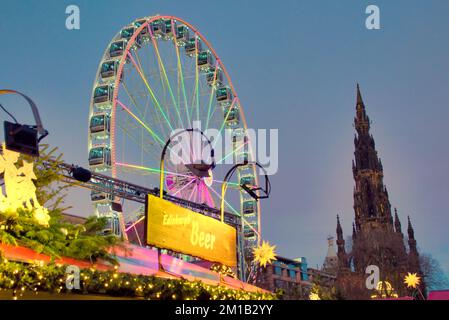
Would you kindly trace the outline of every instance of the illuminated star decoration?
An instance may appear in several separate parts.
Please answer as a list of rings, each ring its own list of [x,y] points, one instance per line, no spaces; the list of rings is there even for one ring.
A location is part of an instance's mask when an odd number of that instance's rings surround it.
[[[254,256],[254,261],[259,263],[260,266],[265,267],[266,267],[267,264],[271,264],[272,260],[276,260],[275,245],[271,246],[268,242],[264,241],[263,241],[261,245],[255,248],[254,248],[253,252]]]
[[[420,278],[416,273],[412,273],[408,272],[408,273],[405,277],[404,282],[407,286],[409,288],[416,288],[420,283]]]
[[[33,213],[33,218],[40,224],[47,227],[50,219],[48,212],[48,210],[40,205],[37,199],[36,192],[36,186],[34,182],[37,178],[33,170],[34,162],[21,161],[23,162],[22,166],[18,168],[17,165],[19,161],[20,153],[13,151],[7,149],[5,143],[2,144],[2,153],[0,156],[0,173],[3,175],[5,195],[2,189],[0,189],[0,211],[5,212],[12,212],[16,213],[18,209],[25,209]]]

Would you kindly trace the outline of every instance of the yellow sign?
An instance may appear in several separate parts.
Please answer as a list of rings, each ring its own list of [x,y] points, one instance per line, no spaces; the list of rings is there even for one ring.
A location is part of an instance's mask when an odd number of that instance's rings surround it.
[[[147,204],[147,223],[146,236],[147,244],[150,245],[175,251],[204,259],[209,261],[216,262],[229,266],[236,266],[236,229],[215,219],[176,205],[168,201],[152,195],[148,195]]]

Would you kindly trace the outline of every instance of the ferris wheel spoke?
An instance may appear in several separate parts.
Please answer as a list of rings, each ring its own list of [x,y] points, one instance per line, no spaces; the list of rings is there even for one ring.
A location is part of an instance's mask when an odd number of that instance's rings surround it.
[[[153,100],[155,105],[158,106],[162,105],[166,109],[160,108],[161,110],[165,110],[166,118],[162,112],[163,118],[171,124],[173,119],[172,119],[169,107],[166,101],[165,86],[162,77],[160,67],[158,73],[152,73],[149,69],[146,73],[137,50],[133,52],[135,52],[137,61],[142,74],[144,75],[146,80],[148,84],[151,83],[151,78],[159,78],[161,85],[163,94],[162,95],[162,102],[160,101],[161,95],[154,94],[154,97],[156,97],[156,102],[150,92],[150,96],[146,96],[152,100]],[[156,117],[158,118],[161,125],[161,132],[163,132],[164,136],[170,136],[166,132],[165,128],[162,124],[164,123],[161,120],[160,112],[157,112],[160,107],[156,108]],[[158,91],[154,87],[150,87],[153,93]],[[153,60],[157,60],[156,56]]]
[[[184,83],[185,84],[187,101],[186,108],[186,112],[188,113],[188,117],[190,120],[189,126],[193,128],[194,114],[194,108],[195,96],[194,92],[195,88],[195,83],[194,78],[195,80],[195,75],[193,69],[192,69],[193,61],[186,60],[182,60],[183,65],[181,66],[183,67]],[[192,72],[193,70],[193,75],[192,77]]]
[[[197,192],[195,196],[196,199],[195,200],[196,203],[202,203],[202,190],[200,185],[198,185],[197,188]]]
[[[215,107],[214,107],[210,115],[209,119],[213,119],[215,113],[218,108],[217,106]],[[222,122],[220,121],[214,121],[217,125],[217,129],[220,125],[221,127]]]
[[[218,63],[218,59],[215,65],[215,67],[213,81],[211,88],[209,99],[208,109],[207,114],[205,130],[207,131],[208,127],[209,127],[209,123],[211,116],[211,109],[213,98],[213,93],[215,92],[215,88],[217,77]]]
[[[192,200],[193,195],[194,197],[195,191],[197,191],[197,185],[195,184],[194,188],[193,188],[191,193],[188,199],[189,201],[193,201]]]
[[[180,156],[175,152],[172,152],[172,150],[170,146],[167,147],[167,148],[170,152],[171,155],[175,155],[178,159],[181,162],[179,163],[184,163],[184,159],[180,158],[182,157]],[[159,164],[160,158],[153,153],[152,153],[155,157],[157,162],[158,162]],[[150,129],[146,127],[144,127],[147,129]],[[141,124],[144,125],[146,124]],[[162,143],[161,146],[162,148]],[[141,146],[143,147],[142,144]],[[189,175],[184,175],[187,176]],[[143,166],[142,168],[144,168]],[[184,148],[183,149],[184,151]]]
[[[204,188],[203,184],[201,180],[198,185],[198,193],[197,198],[198,196],[198,202],[201,203],[205,203],[204,198],[204,190],[205,186]]]
[[[141,60],[139,55],[138,50],[133,50],[133,54],[134,52],[140,71],[141,69],[146,79],[148,80],[148,75],[144,72],[145,70],[142,65]]]
[[[227,186],[233,188],[240,188],[240,184],[239,184],[235,182],[227,182]],[[223,180],[219,180],[213,179],[212,181],[215,183],[222,184],[225,182]]]
[[[164,106],[171,123],[177,124],[176,123],[176,114],[174,115],[172,120],[172,114],[175,112],[170,112],[170,103],[168,103],[167,94],[167,88],[168,90],[166,83],[163,78],[163,74],[161,62],[162,61],[158,55],[156,51],[156,47],[159,50],[157,43],[155,45],[155,41],[152,37],[151,41],[152,40],[154,50],[151,50],[149,45],[147,49],[151,51],[152,58],[151,61],[157,61],[156,64],[157,71],[153,76],[154,78],[158,78],[158,79],[160,83],[162,96],[163,97],[163,101],[162,105]],[[148,31],[151,36],[152,32],[148,26]],[[169,134],[166,136],[168,137],[171,135]],[[176,104],[173,105],[176,106]]]
[[[145,104],[146,104],[146,107],[145,107],[142,115],[142,112],[140,113],[143,119],[147,118],[146,117],[146,113],[148,109],[148,105],[151,99],[150,97],[146,96],[147,100]],[[142,65],[140,57],[137,50],[133,51],[135,52],[136,57],[140,70],[145,70]],[[165,130],[162,125],[161,127],[162,131],[166,136]],[[159,115],[157,112],[156,114],[159,120],[160,119]],[[167,111],[168,117],[170,118],[168,110]],[[151,75],[150,71],[149,73],[148,71],[148,75]]]
[[[138,142],[138,138],[131,134],[132,133],[123,126],[119,124],[116,125],[132,140],[138,145],[142,148],[142,150],[146,152],[147,154],[152,156],[158,159],[157,155],[149,150],[148,148],[143,145],[143,143]]]
[[[193,120],[194,111],[196,105],[196,113],[197,115],[196,120],[199,121],[199,72],[197,64],[198,54],[198,38],[196,32],[195,34],[195,47],[194,64],[195,72],[194,79],[195,77],[194,84],[194,91],[193,89],[191,104],[192,108],[191,117]]]
[[[158,174],[161,172],[160,169],[156,168],[152,168],[138,165],[125,163],[118,162],[114,163],[118,166],[123,167],[125,167],[133,169],[147,171],[153,173]],[[171,171],[163,171],[165,176],[167,174],[183,177],[194,179],[197,177],[189,175],[175,172]]]
[[[221,158],[222,159],[217,160],[217,163],[220,163],[225,160],[232,155],[233,155],[238,151],[248,144],[248,142],[246,142],[242,144],[241,145],[234,149],[226,155]]]
[[[173,192],[172,196],[176,196],[177,194],[181,192],[194,182],[197,180],[194,178],[192,179],[187,183],[179,189],[174,193]]]
[[[151,97],[146,96],[145,108],[144,113],[142,118],[145,119],[147,119],[147,113],[155,112],[154,113],[158,120],[159,125],[162,131],[158,132],[164,136],[166,136],[166,134],[165,129],[163,125],[160,117],[159,114],[152,109],[150,109],[150,107]],[[152,111],[149,111],[150,110]]]
[[[203,188],[200,184],[198,187],[197,199],[196,202],[199,203],[204,203],[203,198],[204,200],[203,192]]]
[[[224,199],[224,202],[227,207],[232,211],[232,213],[240,217],[240,213],[231,205]],[[215,190],[213,188],[206,185],[208,188],[210,190],[217,196],[220,201],[221,201],[222,198],[220,194]]]
[[[177,121],[174,119],[172,119],[172,112],[170,112],[169,104],[167,101],[167,87],[165,82],[163,79],[161,64],[155,50],[152,50],[153,55],[154,57],[153,61],[157,61],[157,64],[156,62],[158,72],[157,73],[157,77],[160,81],[161,87],[163,94],[163,106],[164,106],[167,113],[169,119],[174,123]],[[149,27],[148,29],[151,35],[151,31]],[[154,43],[153,46],[154,48]]]
[[[203,189],[204,197],[205,195],[206,202],[209,207],[215,208],[215,203],[212,196],[211,195],[208,188],[207,184],[203,181],[201,181]]]
[[[148,74],[158,82],[160,82],[161,87],[163,94],[163,105],[165,108],[166,113],[171,123],[171,115],[170,110],[167,103],[166,102],[166,88],[163,80],[162,79],[162,71],[159,62],[157,64],[157,72],[151,72],[151,70],[148,70]],[[150,56],[152,56],[151,59],[146,59],[150,61],[157,61],[158,59],[155,52],[153,52],[155,51],[150,49],[150,46],[147,46],[148,50]],[[146,28],[148,28],[148,32],[150,32],[149,27]],[[158,79],[159,81],[156,80]]]
[[[140,147],[142,151],[141,159],[141,163],[144,163],[144,159],[143,155],[144,153],[150,156],[155,160],[153,161],[158,161],[158,157],[155,153],[150,151],[149,149],[144,147],[143,144],[142,144],[138,142],[136,137],[135,137],[131,134],[125,130],[123,130],[127,136],[139,146],[141,146]],[[122,157],[123,161],[122,159],[122,163],[126,157],[125,157],[123,153]]]
[[[116,100],[118,104],[140,124],[144,127],[157,142],[162,146],[166,143],[150,128],[139,118],[133,113],[131,112],[127,106],[123,104],[120,100]]]
[[[246,141],[236,148],[221,158],[215,161],[216,164],[221,164],[221,163],[232,155],[233,155],[249,143],[249,141]],[[212,147],[213,148],[215,148],[216,141],[218,141],[218,138],[217,140],[213,142]],[[224,126],[224,123],[220,128],[219,135],[222,130]],[[208,157],[206,161],[210,160],[210,155],[208,155]],[[228,113],[228,114],[226,115],[225,122],[227,117],[229,114],[229,110]]]
[[[164,76],[166,84],[170,94],[172,102],[174,106],[180,122],[181,127],[184,128],[184,126],[180,113],[179,106],[178,106],[171,87],[170,82],[167,75],[164,63],[159,52],[158,44],[157,43],[154,37],[150,28],[149,29],[150,33],[152,42],[157,56],[158,62]]]
[[[252,230],[259,236],[260,236],[260,233],[235,209],[225,200],[224,199],[225,206],[227,206],[232,212],[233,213],[238,216],[241,217],[242,220],[244,225],[246,225]],[[221,196],[219,195],[217,191],[210,187],[207,187],[213,192],[221,199]]]
[[[183,97],[184,99],[185,109],[187,118],[188,126],[190,126],[191,120],[190,121],[190,116],[188,110],[188,105],[186,92],[184,78],[182,66],[177,39],[176,35],[173,37],[174,41],[177,59],[177,63],[178,77],[180,78]],[[172,34],[176,34],[174,27],[174,22],[172,18],[171,22],[172,28]]]
[[[201,203],[206,203],[204,204],[209,205],[208,196],[207,197],[208,193],[207,187],[204,182],[205,181],[202,181],[201,192]],[[210,197],[210,194],[209,195]]]
[[[219,131],[217,135],[218,136],[220,135],[223,130],[228,118],[231,111],[237,101],[237,98],[234,98],[229,109],[226,114],[224,119],[222,123]],[[219,139],[216,139],[211,147],[214,148],[218,140]]]
[[[157,120],[156,122],[159,126],[161,131],[159,132],[164,136],[162,137],[167,137],[171,135],[168,133],[167,133],[166,129],[168,130],[164,124],[164,122],[160,115],[160,113],[154,108],[149,108],[150,110],[151,115],[153,115]],[[152,98],[148,97],[148,104],[151,99]]]
[[[132,63],[138,72],[141,78],[145,84],[152,98],[159,110],[163,116],[167,124],[171,130],[172,131],[174,130],[170,122],[162,108],[153,91],[148,83],[147,79],[145,77],[140,69],[136,63],[134,59],[130,53],[128,53],[128,55]]]
[[[141,109],[138,105],[134,97],[129,91],[128,89],[125,81],[123,81],[122,84],[123,87],[125,92],[136,109],[139,114],[143,117]]]
[[[142,119],[146,119],[146,115],[147,111],[149,108],[149,104],[151,99],[150,97],[146,97],[145,107],[143,112],[142,113],[142,109],[134,97],[129,91],[124,81],[122,84],[124,90],[131,102]],[[158,113],[156,112],[155,114],[159,120],[161,129],[161,133],[165,135],[165,130],[160,120],[161,120]],[[128,122],[128,117],[127,120]]]
[[[198,38],[196,34],[195,35],[195,54],[196,52],[195,59],[195,79],[196,85],[195,83],[196,93],[196,105],[197,117],[197,121],[201,120],[199,118],[199,72],[197,63],[198,55]]]

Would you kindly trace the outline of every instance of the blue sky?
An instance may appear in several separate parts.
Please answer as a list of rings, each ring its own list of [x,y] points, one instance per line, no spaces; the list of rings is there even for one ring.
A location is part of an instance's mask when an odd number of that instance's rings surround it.
[[[19,89],[31,96],[39,106],[44,123],[51,134],[45,141],[59,147],[67,162],[87,165],[87,129],[89,101],[98,63],[107,44],[119,29],[136,18],[157,13],[179,16],[195,25],[211,43],[228,69],[246,113],[250,128],[279,128],[279,171],[272,179],[273,191],[269,200],[264,201],[262,224],[264,238],[277,245],[278,254],[290,257],[306,256],[312,266],[321,265],[326,251],[326,236],[335,233],[336,213],[340,214],[345,233],[349,235],[354,215],[352,193],[354,183],[351,170],[354,130],[352,123],[355,112],[355,83],[360,83],[368,114],[373,122],[372,129],[378,151],[384,165],[385,181],[393,208],[397,206],[404,229],[407,215],[411,216],[420,250],[434,255],[449,274],[449,241],[446,236],[449,220],[449,147],[448,143],[449,61],[449,1],[363,1],[359,0],[335,1],[102,1],[59,1],[3,0],[0,15],[0,87]],[[65,7],[70,4],[79,5],[81,12],[81,30],[69,31],[65,28]],[[23,122],[32,122],[31,113],[20,100],[11,97],[0,100]],[[381,30],[365,29],[365,8],[370,4],[377,4],[381,11]],[[70,198],[71,203],[76,203],[73,213],[85,215],[90,214],[87,192],[75,191]]]

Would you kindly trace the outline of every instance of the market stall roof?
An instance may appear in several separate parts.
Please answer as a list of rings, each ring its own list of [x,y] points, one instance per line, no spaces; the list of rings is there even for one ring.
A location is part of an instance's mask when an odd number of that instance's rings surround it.
[[[163,269],[159,270],[159,262],[157,250],[130,244],[112,247],[110,251],[115,254],[119,263],[118,272],[140,275],[150,275],[162,278],[173,279],[185,279],[191,281],[201,281],[206,284],[211,285],[221,285],[233,289],[241,289],[250,292],[262,292],[267,293],[268,291],[248,284],[236,279],[221,275],[206,268],[165,254],[161,254],[160,261]],[[45,264],[51,262],[51,257],[47,255],[39,253],[31,249],[19,246],[15,246],[0,244],[0,250],[5,258],[11,261],[15,261],[27,263],[40,263]],[[98,270],[104,271],[114,269],[112,265],[102,261],[93,264],[87,261],[78,260],[65,257],[59,259],[55,259],[55,264],[70,265],[75,265],[81,268],[89,268],[94,267]]]

